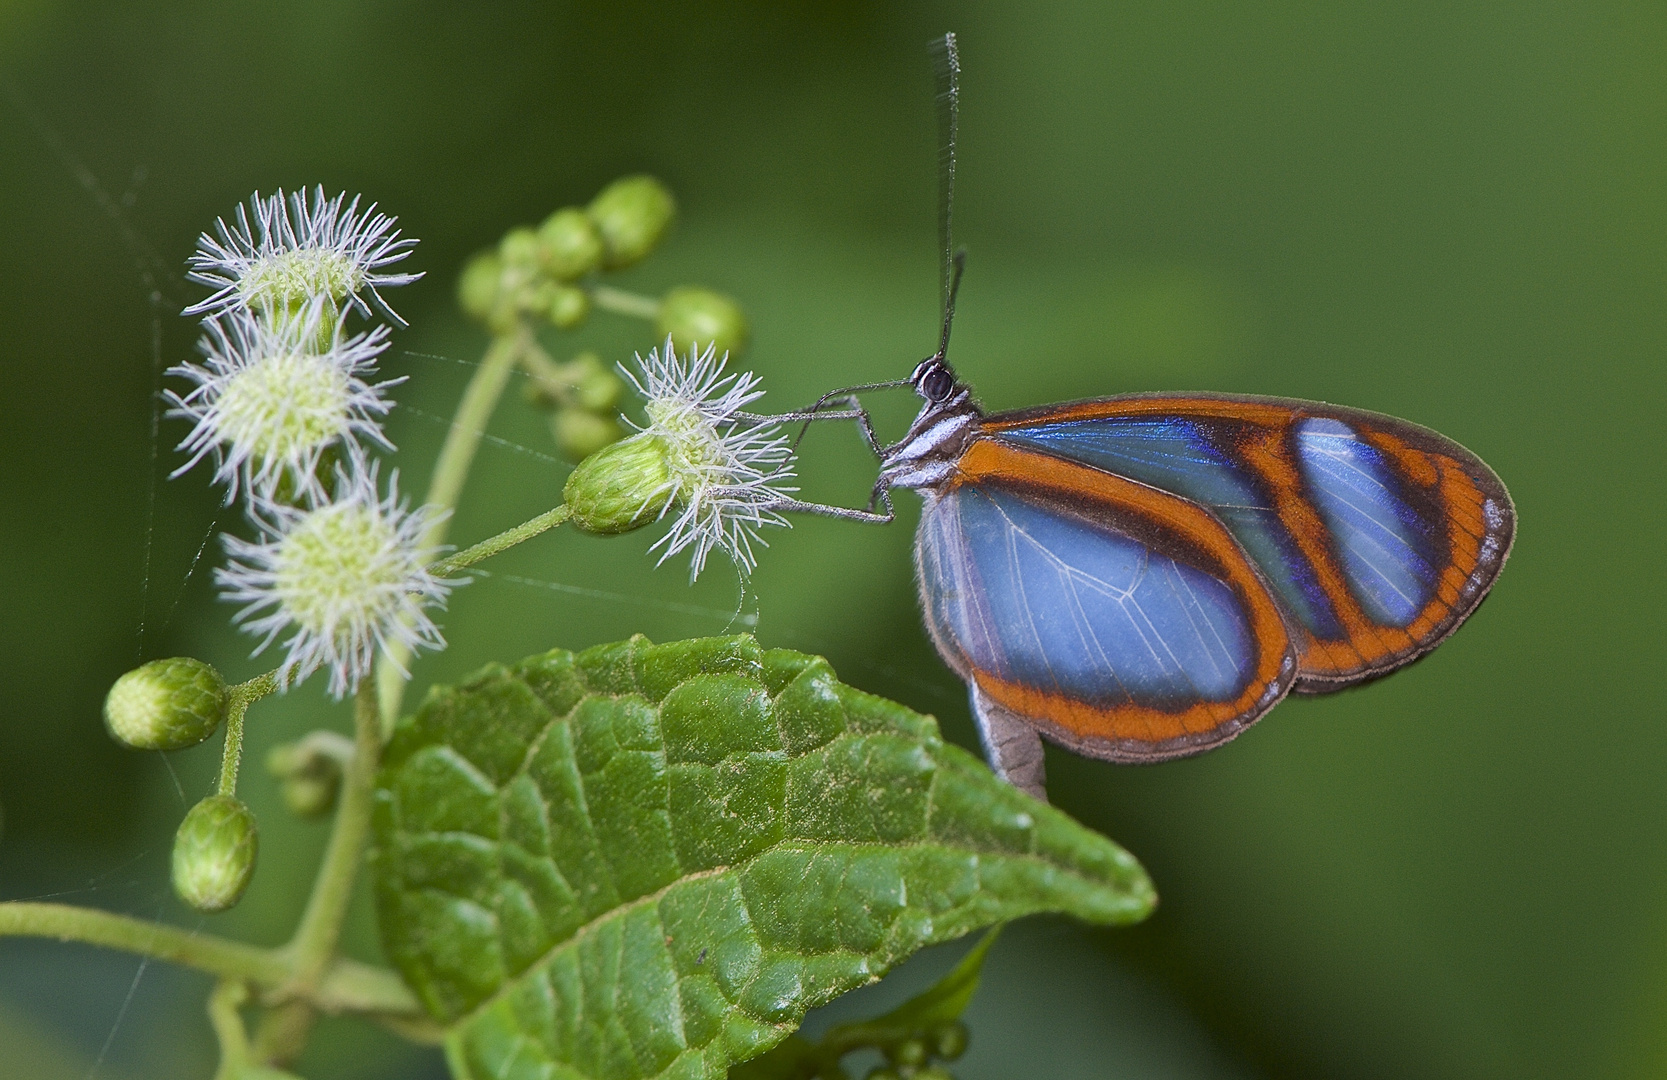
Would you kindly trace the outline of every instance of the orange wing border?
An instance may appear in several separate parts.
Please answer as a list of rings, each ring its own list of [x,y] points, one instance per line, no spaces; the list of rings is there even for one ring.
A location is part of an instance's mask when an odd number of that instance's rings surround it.
[[[1377,679],[1427,654],[1453,633],[1478,608],[1501,572],[1515,539],[1515,507],[1500,478],[1474,453],[1437,432],[1392,416],[1327,403],[1251,395],[1142,393],[1023,410],[987,417],[980,433],[999,440],[1002,432],[1053,423],[1128,416],[1162,416],[1237,424],[1238,438],[1230,450],[1235,461],[1272,491],[1276,512],[1330,600],[1346,635],[1338,639],[1318,639],[1285,612],[1300,661],[1295,693],[1324,693]],[[1293,444],[1296,423],[1314,416],[1345,422],[1385,457],[1410,496],[1444,524],[1445,550],[1432,597],[1406,627],[1384,626],[1370,619],[1350,589],[1338,553],[1314,501],[1305,492]],[[1207,508],[1167,492],[1218,520]]]
[[[1236,699],[1226,702],[1199,701],[1173,711],[1142,705],[1102,706],[998,677],[974,664],[927,619],[927,627],[939,652],[964,680],[975,683],[991,699],[1033,724],[1047,739],[1085,756],[1123,762],[1155,762],[1196,754],[1233,739],[1279,702],[1293,686],[1297,675],[1297,659],[1283,613],[1261,575],[1217,518],[1198,504],[1149,486],[1044,453],[1020,449],[994,439],[978,438],[967,447],[942,495],[964,484],[1003,486],[1101,525],[1112,525],[1155,551],[1206,571],[1233,590],[1248,618],[1257,650],[1253,673]],[[921,572],[922,604],[931,611]]]

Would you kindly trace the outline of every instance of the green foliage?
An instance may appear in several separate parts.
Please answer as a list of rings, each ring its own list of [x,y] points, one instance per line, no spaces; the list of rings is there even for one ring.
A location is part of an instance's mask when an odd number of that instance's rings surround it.
[[[794,1034],[766,1053],[731,1069],[730,1080],[809,1080],[816,1077],[844,1077],[839,1062],[844,1055],[860,1048],[880,1048],[894,1064],[914,1070],[917,1078],[932,1056],[952,1061],[965,1051],[968,1035],[959,1018],[976,992],[984,962],[1001,929],[998,923],[936,984],[885,1014],[872,1020],[834,1027],[816,1044]]]
[[[387,750],[377,794],[372,862],[385,949],[432,1014],[449,1026],[448,1053],[459,1076],[715,1077],[785,1039],[808,1009],[875,979],[914,950],[1005,920],[1049,910],[1108,925],[1139,920],[1155,903],[1151,883],[1134,859],[1111,842],[996,779],[972,755],[942,741],[932,719],[840,684],[824,660],[783,650],[763,650],[749,637],[701,639],[656,646],[639,637],[575,654],[557,650],[510,667],[490,666],[459,687],[435,690],[418,713],[402,721]]]

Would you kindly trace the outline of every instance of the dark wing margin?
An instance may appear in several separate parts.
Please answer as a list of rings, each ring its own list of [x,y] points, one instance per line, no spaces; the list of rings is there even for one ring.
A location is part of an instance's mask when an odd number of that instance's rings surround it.
[[[996,438],[1056,455],[1177,494],[1208,509],[1226,526],[1264,576],[1286,613],[1301,657],[1297,693],[1322,693],[1378,678],[1430,652],[1477,609],[1504,565],[1515,535],[1515,510],[1503,483],[1476,455],[1452,440],[1402,419],[1323,403],[1251,396],[1142,394],[1035,409],[988,418],[984,429]]]
[[[980,438],[963,455],[956,480],[930,495],[917,538],[916,558],[926,623],[942,656],[973,687],[974,709],[984,729],[990,715],[1022,719],[1053,741],[1088,756],[1127,762],[1152,762],[1199,753],[1233,738],[1276,704],[1294,684],[1297,659],[1280,611],[1254,567],[1214,516],[1187,500],[1064,460]]]

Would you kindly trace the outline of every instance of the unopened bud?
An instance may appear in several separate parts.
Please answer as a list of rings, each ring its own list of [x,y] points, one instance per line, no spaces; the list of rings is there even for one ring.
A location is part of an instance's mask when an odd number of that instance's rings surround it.
[[[887,1050],[887,1057],[895,1064],[903,1068],[917,1069],[925,1065],[929,1058],[929,1051],[924,1041],[918,1038],[909,1038]]]
[[[603,241],[596,225],[582,208],[571,207],[558,210],[545,220],[538,230],[541,264],[546,273],[560,281],[572,281],[598,268],[603,254]]]
[[[656,321],[657,333],[671,336],[674,346],[681,351],[699,350],[695,347],[711,344],[717,354],[738,357],[746,348],[750,335],[748,320],[735,301],[720,293],[694,286],[680,286],[667,293],[661,305]]]
[[[600,414],[576,408],[561,408],[551,418],[552,433],[563,455],[570,461],[581,461],[623,437],[624,429],[617,419],[610,415]]]
[[[301,818],[320,817],[334,809],[340,790],[345,762],[353,751],[352,742],[333,732],[316,732],[297,743],[280,744],[269,751],[266,760],[267,771],[280,781],[281,793],[287,808]]]
[[[573,380],[574,402],[585,410],[596,412],[612,409],[618,402],[624,390],[624,383],[615,370],[606,365],[595,352],[584,352],[576,356],[570,363],[569,367]]]
[[[591,305],[589,294],[577,287],[546,282],[546,288],[541,291],[541,313],[556,327],[562,329],[573,329],[583,323],[588,316]]]
[[[209,796],[191,808],[176,833],[172,856],[172,883],[178,897],[195,910],[207,913],[223,911],[236,904],[246,889],[254,870],[258,844],[257,826],[253,813],[233,796],[218,794]]]
[[[675,216],[675,202],[669,190],[655,178],[645,175],[623,177],[604,188],[588,206],[588,213],[603,242],[602,266],[607,269],[618,269],[639,261],[652,252],[664,238]]]
[[[530,228],[522,226],[509,230],[500,241],[498,253],[506,265],[520,269],[531,269],[537,267],[541,256],[541,246],[536,232]]]
[[[112,686],[105,701],[104,716],[109,731],[119,741],[136,749],[171,750],[192,746],[211,736],[225,717],[229,696],[223,679],[214,667],[189,657],[154,660],[122,675]]]
[[[928,1034],[928,1038],[933,1056],[947,1060],[956,1060],[965,1053],[970,1038],[966,1025],[958,1021],[947,1021],[934,1026]]]
[[[665,509],[674,493],[667,442],[659,436],[643,432],[611,444],[584,459],[569,476],[564,488],[564,500],[571,510],[570,522],[587,531],[607,535],[626,532],[650,523]]]
[[[483,252],[471,259],[465,267],[458,284],[458,297],[461,308],[467,315],[483,321],[488,319],[498,304],[503,267],[502,261],[495,252]]]

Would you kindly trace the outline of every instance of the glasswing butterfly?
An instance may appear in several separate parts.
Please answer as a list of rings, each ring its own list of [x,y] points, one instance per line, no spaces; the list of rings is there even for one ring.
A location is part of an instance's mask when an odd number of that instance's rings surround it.
[[[1125,762],[1155,762],[1199,753],[1233,739],[1290,693],[1326,693],[1384,676],[1434,649],[1476,610],[1507,560],[1516,516],[1505,486],[1487,465],[1458,443],[1402,419],[1318,402],[1242,395],[1141,393],[986,415],[946,361],[963,254],[950,255],[959,69],[953,33],[938,45],[943,322],[939,348],[905,380],[846,388],[785,419],[854,419],[881,461],[868,511],[801,503],[782,507],[872,522],[892,521],[891,488],[913,488],[925,500],[914,551],[925,625],[942,657],[966,682],[986,756],[998,775],[1045,798],[1042,737],[1087,756]],[[882,446],[855,393],[906,384],[924,403],[902,441]]]

